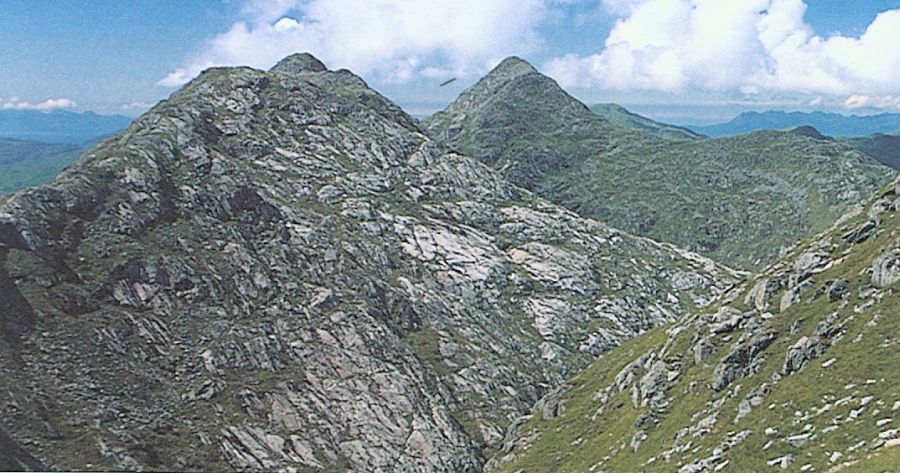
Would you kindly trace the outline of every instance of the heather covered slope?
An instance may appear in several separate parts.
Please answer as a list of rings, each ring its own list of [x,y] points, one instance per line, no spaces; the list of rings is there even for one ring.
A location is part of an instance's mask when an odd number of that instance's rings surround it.
[[[839,215],[889,181],[894,172],[846,145],[785,132],[760,132],[726,139],[673,140],[611,123],[595,114],[525,62],[511,57],[463,94],[456,101],[424,123],[434,138],[497,169],[502,176],[582,215],[603,221],[614,227],[687,248],[739,268],[758,270],[779,256],[782,249],[807,236],[827,228]]]
[[[705,306],[739,279],[736,273],[696,254],[618,231],[555,206],[506,181],[488,167],[433,143],[415,121],[348,71],[331,72],[309,55],[286,58],[270,72],[242,68],[210,69],[47,184],[0,198],[0,381],[0,440],[18,446],[25,456],[0,462],[35,460],[52,469],[255,471],[479,471],[487,454],[500,445],[505,428],[551,388],[625,340]]]
[[[858,213],[827,231],[801,242],[789,254],[725,296],[722,302],[667,327],[651,331],[610,352],[541,401],[510,435],[504,448],[492,462],[497,471],[538,472],[599,471],[689,472],[810,471],[895,472],[900,448],[900,216],[900,181],[894,182]]]

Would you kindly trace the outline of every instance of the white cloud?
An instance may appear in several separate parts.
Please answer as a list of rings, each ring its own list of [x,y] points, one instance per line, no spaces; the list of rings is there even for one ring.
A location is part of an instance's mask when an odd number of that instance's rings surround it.
[[[186,82],[192,78],[188,76],[187,70],[181,68],[177,68],[172,71],[165,77],[157,82],[156,85],[170,87],[178,86]]]
[[[876,109],[896,109],[900,110],[900,96],[889,96],[852,95],[844,101],[843,106],[848,109],[861,109],[865,108]]]
[[[246,65],[265,69],[292,52],[310,51],[333,68],[346,68],[390,82],[404,82],[442,69],[459,76],[480,74],[508,54],[530,52],[540,43],[536,29],[549,7],[544,0],[377,0],[362,2],[351,0],[251,0],[241,9],[242,17],[225,32],[215,37],[183,67],[174,70],[157,83],[163,86],[176,86],[187,82],[205,68],[216,65]]]
[[[678,92],[702,90],[716,92],[731,91],[749,95],[786,92],[816,95],[885,95],[900,92],[900,47],[900,9],[883,12],[877,16],[860,37],[818,36],[804,20],[806,5],[802,0],[602,0],[608,12],[620,16],[599,53],[586,56],[567,55],[549,60],[543,69],[565,86],[597,86],[618,90],[648,90]]]
[[[17,97],[12,97],[2,102],[1,109],[8,110],[31,110],[48,111],[56,109],[61,109],[72,108],[76,106],[75,102],[66,98],[49,99],[35,104],[26,101],[22,101]]]
[[[135,101],[137,102],[132,102],[127,104],[123,104],[120,108],[125,111],[143,111],[149,109],[151,106],[151,104],[145,102],[139,101]]]

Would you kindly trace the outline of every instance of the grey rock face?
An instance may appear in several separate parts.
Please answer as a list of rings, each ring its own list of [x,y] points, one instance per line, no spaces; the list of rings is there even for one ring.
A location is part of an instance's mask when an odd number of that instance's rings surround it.
[[[298,53],[287,57],[278,62],[270,71],[273,72],[291,74],[314,73],[323,72],[327,70],[326,66],[318,59],[308,53]]]
[[[753,367],[752,363],[757,355],[767,348],[775,339],[778,335],[772,330],[758,330],[753,332],[749,332],[734,344],[729,352],[714,369],[710,385],[713,390],[721,391],[735,380],[747,374]]]
[[[797,342],[789,347],[782,370],[782,374],[788,375],[801,370],[810,361],[822,355],[827,347],[818,337],[809,337],[803,336]]]
[[[883,288],[891,285],[900,280],[900,248],[895,247],[876,259],[872,266],[872,284],[877,287]]]
[[[773,294],[774,294],[782,288],[782,282],[778,279],[770,279],[766,278],[757,282],[745,298],[745,303],[751,304],[758,310],[762,311],[767,309]]]
[[[88,463],[99,469],[317,471],[331,466],[359,471],[478,471],[483,467],[482,449],[501,446],[506,427],[569,375],[615,345],[712,301],[739,278],[733,271],[686,251],[623,233],[557,207],[504,180],[489,168],[431,142],[415,121],[348,71],[326,72],[308,56],[291,57],[268,73],[245,68],[211,69],[144,115],[123,133],[101,145],[51,183],[0,200],[0,344],[0,410],[7,433],[50,469],[83,469]]]

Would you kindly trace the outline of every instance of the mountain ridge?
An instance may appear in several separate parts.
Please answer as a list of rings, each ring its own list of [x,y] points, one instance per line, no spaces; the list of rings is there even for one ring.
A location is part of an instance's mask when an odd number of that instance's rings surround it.
[[[591,111],[608,120],[619,125],[631,128],[645,131],[664,138],[698,140],[706,137],[687,128],[679,126],[658,122],[630,111],[626,108],[617,104],[608,103],[606,104],[594,104],[589,107]]]
[[[714,137],[729,136],[763,130],[782,130],[805,125],[812,126],[826,135],[840,137],[861,137],[879,133],[895,133],[900,131],[900,114],[894,113],[884,113],[873,115],[844,115],[826,112],[795,112],[773,111],[757,112],[751,111],[742,113],[728,122],[710,125],[686,125],[686,127],[696,132]]]

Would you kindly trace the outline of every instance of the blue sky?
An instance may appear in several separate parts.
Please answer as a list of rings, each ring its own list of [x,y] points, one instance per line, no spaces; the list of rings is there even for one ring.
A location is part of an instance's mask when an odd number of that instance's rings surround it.
[[[820,109],[859,113],[900,110],[900,13],[900,0],[492,0],[417,1],[395,0],[181,0],[177,1],[75,0],[2,0],[0,10],[4,26],[0,31],[0,108],[66,108],[135,115],[167,95],[206,66],[240,64],[266,68],[289,51],[310,50],[333,68],[347,67],[363,76],[371,85],[418,116],[442,107],[506,55],[520,54],[585,102],[617,102],[654,117],[680,123],[712,121],[751,109]],[[441,89],[435,85],[452,76],[461,80]]]

